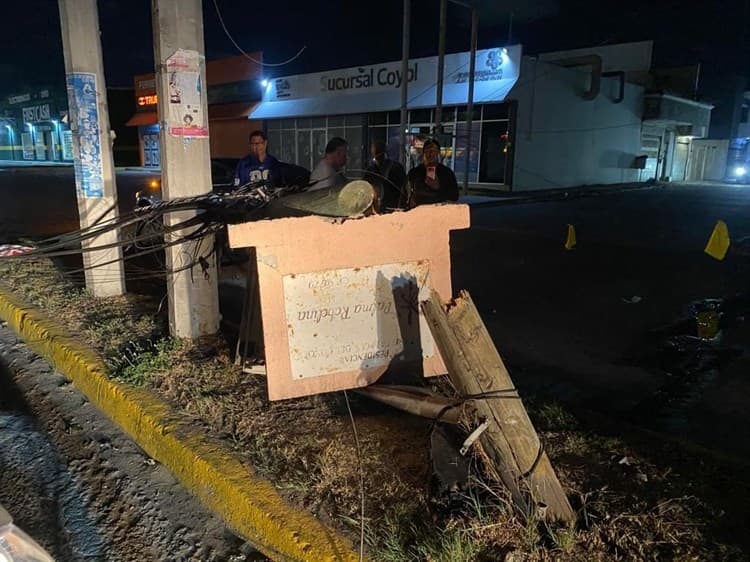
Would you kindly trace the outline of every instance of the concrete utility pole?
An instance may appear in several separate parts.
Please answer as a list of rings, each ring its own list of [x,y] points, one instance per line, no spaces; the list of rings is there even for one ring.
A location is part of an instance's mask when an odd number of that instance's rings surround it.
[[[75,158],[75,169],[80,227],[85,229],[99,223],[117,218],[117,197],[112,150],[113,137],[110,131],[96,0],[59,0],[59,7],[68,93],[69,112]],[[82,242],[86,286],[96,297],[120,295],[125,292],[124,270],[117,229]],[[113,248],[91,251],[86,248],[112,244]]]
[[[410,22],[411,0],[403,0],[403,17],[402,40],[402,59],[401,70],[403,78],[401,88],[400,138],[401,152],[401,162],[406,169],[407,163],[406,130],[408,123],[408,115],[407,111],[408,97],[408,70],[410,39]]]
[[[478,26],[478,11],[475,5],[471,7],[471,32],[470,63],[468,85],[467,116],[466,121],[467,139],[466,152],[465,171],[463,185],[463,193],[467,195],[469,182],[472,142],[472,137],[474,97],[475,68],[477,44]]]
[[[444,65],[446,44],[447,10],[447,0],[440,0],[439,40],[438,51],[438,69],[437,78],[436,105],[434,121],[435,125],[434,132],[435,135],[440,135],[442,131],[443,95],[444,73]]]
[[[162,176],[162,191],[165,200],[181,197],[202,195],[211,192],[211,183],[204,53],[204,37],[201,0],[152,0],[152,24],[154,36],[154,56],[156,66]],[[219,326],[218,292],[216,260],[212,250],[214,242],[213,236],[207,236],[201,240],[168,247],[166,251],[168,274],[169,320],[171,334],[178,337],[192,338],[217,333]],[[168,227],[195,216],[194,211],[169,214],[165,221]],[[177,271],[190,265],[197,256],[203,257],[205,269],[200,265]],[[191,231],[195,227],[167,236],[167,242]]]

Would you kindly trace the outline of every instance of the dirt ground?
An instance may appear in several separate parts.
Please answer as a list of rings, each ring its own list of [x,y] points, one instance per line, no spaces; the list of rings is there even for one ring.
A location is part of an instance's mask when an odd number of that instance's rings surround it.
[[[11,330],[4,326],[0,330],[0,476],[0,502],[13,516],[16,523],[61,561],[130,561],[163,560],[227,561],[266,560],[240,538],[227,530],[220,520],[206,511],[173,477],[166,469],[148,457],[126,436],[97,410],[68,382],[18,340]]]
[[[6,268],[3,279],[24,298],[43,308],[52,317],[65,319],[67,327],[103,355],[115,377],[125,383],[152,389],[189,419],[223,441],[239,457],[276,485],[280,495],[358,541],[361,521],[360,464],[364,470],[366,553],[371,559],[392,562],[596,560],[746,560],[750,551],[746,529],[750,526],[747,505],[750,494],[748,466],[580,408],[572,410],[541,397],[525,396],[524,400],[579,519],[575,529],[560,528],[540,521],[521,522],[514,514],[501,487],[485,478],[477,456],[471,461],[471,477],[446,491],[435,485],[430,458],[430,423],[349,394],[360,439],[358,450],[342,393],[269,403],[264,378],[242,374],[233,366],[225,340],[213,339],[191,344],[165,338],[158,303],[137,297],[95,300],[45,266]],[[442,392],[450,392],[443,379],[432,379]],[[89,468],[101,466],[98,455]]]

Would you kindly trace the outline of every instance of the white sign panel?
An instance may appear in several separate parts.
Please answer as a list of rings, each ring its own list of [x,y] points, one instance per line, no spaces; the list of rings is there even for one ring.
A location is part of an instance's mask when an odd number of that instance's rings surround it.
[[[309,273],[284,275],[283,286],[291,365],[292,379],[301,379],[347,371],[366,370],[389,365],[392,361],[415,360],[434,356],[434,345],[430,331],[419,309],[419,302],[429,297],[428,283],[429,262],[420,261]]]
[[[251,114],[251,118],[273,118],[293,116],[353,113],[393,110],[400,107],[400,90],[405,78],[408,82],[408,104],[409,108],[434,106],[436,102],[438,57],[427,57],[409,60],[407,76],[403,77],[400,61],[334,70],[326,72],[285,77],[272,80],[264,93],[263,101]],[[474,101],[480,103],[503,101],[518,79],[521,59],[521,45],[477,51],[475,60]],[[443,100],[444,105],[467,104],[470,60],[470,52],[452,54],[445,56]]]
[[[264,97],[264,101],[276,101],[330,95],[334,95],[393,91],[399,94],[403,79],[400,60],[383,64],[349,68],[320,73],[292,76],[273,80],[269,86],[269,90]],[[517,46],[505,49],[489,49],[477,51],[476,56],[475,83],[485,82],[518,77],[518,68],[520,61],[520,47]],[[434,88],[437,80],[438,57],[428,57],[410,60],[408,74],[409,89],[415,94],[426,89]],[[467,83],[469,74],[470,53],[456,53],[445,56],[445,71],[444,82],[446,86]]]
[[[23,119],[24,123],[30,123],[34,124],[51,120],[51,115],[50,104],[46,103],[22,108]]]
[[[168,117],[167,121],[169,134],[175,136],[204,138],[208,137],[208,129],[203,111],[202,102],[203,90],[200,77],[201,56],[197,51],[180,49],[167,59],[166,65],[169,81],[168,85],[169,103]]]

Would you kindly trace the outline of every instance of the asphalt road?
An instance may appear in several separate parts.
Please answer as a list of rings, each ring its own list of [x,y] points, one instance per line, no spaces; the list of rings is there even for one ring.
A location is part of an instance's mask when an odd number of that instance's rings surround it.
[[[472,294],[499,349],[510,366],[513,379],[526,394],[541,395],[609,415],[746,458],[750,450],[750,369],[747,295],[750,287],[750,186],[674,185],[562,201],[472,209],[472,229],[454,234],[452,241],[454,291],[465,288]],[[708,298],[732,298],[725,306],[722,345],[676,349],[670,337],[695,334],[695,326],[688,308],[692,301]],[[733,244],[724,262],[715,260],[702,251],[718,219],[726,221]],[[568,223],[575,226],[578,244],[573,251],[564,248]]]
[[[0,239],[4,241],[12,240],[19,237],[50,236],[79,229],[75,181],[73,166],[65,166],[32,166],[14,167],[0,166]],[[118,204],[120,213],[131,212],[134,206],[134,198],[137,191],[147,189],[149,181],[159,177],[158,173],[137,169],[118,169],[116,175],[118,195]]]
[[[0,502],[13,517],[15,522],[60,561],[143,561],[148,560],[233,561],[267,560],[228,530],[217,516],[213,515],[185,490],[165,468],[148,457],[116,426],[88,402],[78,390],[23,344],[4,323],[0,327]]]
[[[748,352],[747,296],[750,285],[750,186],[670,185],[548,202],[473,207],[472,228],[452,236],[454,291],[465,288],[472,294],[518,386],[524,391],[617,416],[624,420],[739,455],[750,454],[750,390]],[[71,168],[0,169],[0,241],[9,241],[12,230],[46,234],[75,228],[77,221]],[[722,345],[680,348],[670,337],[696,334],[689,303],[704,298],[726,298]],[[713,227],[720,218],[727,223],[733,243],[725,261],[717,261],[702,252]],[[136,170],[117,173],[120,204],[131,205],[133,194],[147,182],[149,175]],[[222,284],[222,305],[225,319],[238,324],[242,291],[237,282]],[[573,251],[563,248],[568,223],[575,226],[578,244]]]

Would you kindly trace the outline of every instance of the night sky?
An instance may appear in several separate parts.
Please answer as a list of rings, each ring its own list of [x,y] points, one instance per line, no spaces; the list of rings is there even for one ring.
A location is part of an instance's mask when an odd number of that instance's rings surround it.
[[[728,74],[750,74],[750,0],[730,0],[696,3],[675,0],[637,1],[614,3],[591,0],[543,0],[529,3],[517,0],[480,0],[479,48],[507,44],[510,12],[514,13],[511,41],[523,43],[526,53],[650,39],[655,39],[655,65],[674,66],[701,62],[703,80],[714,80]],[[216,0],[231,34],[246,51],[263,50],[266,62],[283,61],[307,45],[305,52],[291,64],[267,70],[270,77],[400,59],[402,0],[362,3],[349,0],[321,2],[281,0],[264,1]],[[0,96],[34,87],[65,84],[57,0],[6,1],[3,7],[4,23],[0,41],[3,55],[0,59]],[[106,77],[109,86],[132,86],[132,75],[153,71],[150,0],[99,0],[99,8]],[[437,54],[438,0],[412,0],[412,57],[429,56]],[[203,0],[206,52],[209,60],[238,53],[220,27],[213,0]],[[469,13],[464,7],[450,4],[447,40],[448,53],[469,49]]]

